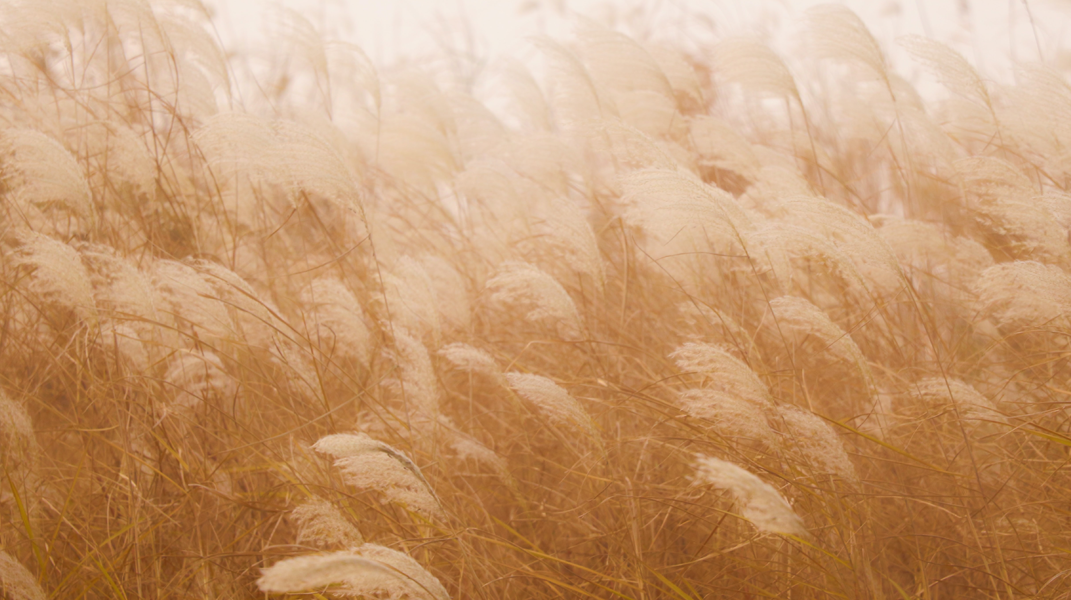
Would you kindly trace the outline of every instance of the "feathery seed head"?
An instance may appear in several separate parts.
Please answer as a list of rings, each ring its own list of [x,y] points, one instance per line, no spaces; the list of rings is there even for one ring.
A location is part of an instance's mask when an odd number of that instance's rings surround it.
[[[89,217],[93,212],[92,195],[81,166],[62,144],[46,134],[34,129],[7,129],[0,137],[0,177],[9,186],[17,189],[21,200],[42,208],[52,205],[61,206],[79,215]]]
[[[730,124],[712,116],[700,115],[689,120],[689,130],[690,138],[699,156],[699,166],[715,168],[735,173],[749,181],[757,180],[763,167],[750,142]]]
[[[464,343],[452,343],[440,349],[437,353],[459,369],[470,372],[483,374],[498,379],[502,378],[502,373],[493,357],[487,352]]]
[[[545,231],[547,245],[560,247],[566,261],[577,273],[590,276],[597,292],[601,293],[605,285],[605,271],[595,235],[588,220],[574,200],[566,197],[553,197],[547,204],[540,224]]]
[[[931,402],[948,403],[954,404],[964,419],[978,421],[994,421],[1006,423],[1007,419],[1001,414],[993,403],[970,385],[958,379],[947,379],[935,377],[921,380],[915,384],[914,392],[920,398]]]
[[[324,548],[355,548],[364,543],[363,538],[359,530],[351,524],[338,508],[326,500],[319,498],[315,498],[299,506],[292,511],[290,517],[298,526],[298,543],[311,543]]]
[[[95,323],[98,315],[95,303],[91,278],[77,251],[69,245],[41,234],[32,231],[21,233],[22,244],[15,252],[15,263],[34,267],[34,271],[30,278],[29,289],[44,300],[66,307],[83,319]]]
[[[507,304],[519,304],[528,308],[526,319],[531,322],[548,321],[554,324],[565,339],[577,339],[582,335],[583,329],[580,318],[573,300],[557,280],[536,267],[526,263],[508,262],[501,265],[497,273],[485,286],[492,291],[491,300],[496,303]]]
[[[352,457],[365,453],[379,451],[398,456],[404,456],[404,454],[385,443],[375,439],[362,432],[340,434],[332,434],[321,438],[312,446],[314,450],[329,455],[336,459]]]
[[[816,467],[822,472],[838,476],[847,481],[857,481],[856,471],[841,441],[833,429],[820,417],[808,411],[789,406],[778,407],[778,417],[784,425],[787,443],[804,455],[811,466]]]
[[[391,571],[377,561],[365,558],[355,551],[340,551],[335,553],[300,556],[282,560],[263,570],[257,584],[260,590],[267,593],[297,593],[322,589],[334,584],[343,583],[358,589],[364,579],[370,579],[376,582],[393,579]]]
[[[450,600],[450,596],[438,579],[407,554],[377,544],[366,544],[357,549],[361,556],[377,562],[385,567],[395,576],[394,580],[383,580],[374,585],[369,580],[356,592],[371,597],[384,597],[390,600],[420,599],[433,600]]]
[[[530,402],[554,424],[576,429],[588,436],[590,440],[599,441],[600,439],[593,422],[587,412],[566,390],[550,379],[539,375],[511,372],[505,375],[510,385],[521,397]]]
[[[413,333],[435,345],[439,344],[442,337],[442,327],[440,311],[440,301],[431,279],[421,263],[407,256],[401,256],[383,277],[384,294],[391,318],[409,332]]]
[[[100,328],[100,340],[109,355],[113,354],[117,357],[136,373],[140,373],[148,371],[151,365],[150,353],[151,347],[145,343],[140,334],[131,324],[112,321],[102,321]]]
[[[441,391],[426,346],[416,337],[412,335],[400,325],[393,325],[394,342],[391,356],[401,372],[400,380],[406,401],[416,411],[430,417],[438,416]]]
[[[820,57],[857,64],[868,68],[873,76],[879,79],[887,79],[887,70],[885,57],[877,42],[858,15],[842,5],[825,4],[809,8],[806,14],[808,26],[807,37],[811,49]]]
[[[273,313],[278,314],[269,303],[261,299],[259,295],[247,281],[235,272],[217,263],[206,260],[188,260],[184,262],[198,273],[204,282],[210,286],[214,292],[213,296],[226,306],[229,313],[233,314],[232,321],[252,346],[263,346],[269,343],[279,324]]]
[[[691,389],[681,393],[676,400],[683,410],[693,417],[711,421],[715,430],[722,436],[728,438],[741,438],[761,441],[771,448],[778,447],[779,441],[774,431],[770,428],[765,415],[766,406],[747,400],[735,395],[708,389]]]
[[[900,282],[900,267],[892,251],[869,222],[859,215],[840,205],[822,198],[810,196],[798,196],[779,200],[769,207],[780,214],[782,219],[793,225],[805,227],[810,233],[820,235],[839,252],[849,257],[858,273],[866,278],[876,290],[897,290]]]
[[[0,596],[14,600],[44,600],[48,597],[33,574],[9,554],[0,549]]]
[[[370,351],[371,335],[365,320],[363,308],[353,292],[338,279],[331,277],[322,277],[313,281],[302,293],[302,300],[312,313],[317,337],[321,345],[331,347],[342,356],[352,358],[362,363],[367,363]]]
[[[754,228],[750,219],[729,193],[707,184],[685,170],[645,169],[626,175],[622,181],[624,192],[621,201],[627,208],[623,216],[625,222],[642,230],[650,236],[645,252],[682,280],[691,284],[695,293],[709,276],[723,270],[709,268],[702,259],[712,255],[744,259],[751,255],[750,233]],[[751,272],[749,261],[738,260],[729,266]]]
[[[866,358],[854,340],[839,326],[830,319],[826,313],[805,299],[794,296],[783,296],[771,300],[769,305],[781,333],[792,332],[805,337],[809,335],[814,336],[823,343],[828,351],[838,358],[857,366],[868,383],[872,383],[872,377]]]
[[[441,256],[430,254],[425,254],[416,259],[427,276],[431,291],[435,299],[438,312],[443,326],[456,330],[465,330],[471,322],[471,310],[468,286],[458,269],[452,262]]]
[[[427,516],[441,519],[445,517],[441,503],[421,471],[409,457],[399,450],[387,444],[374,439],[363,433],[333,434],[320,439],[312,446],[316,451],[330,455],[336,459],[334,464],[344,472],[346,482],[355,487],[382,491],[387,501],[398,503]]]
[[[151,199],[155,197],[158,171],[156,161],[147,149],[145,135],[137,131],[129,124],[117,121],[101,121],[87,126],[84,137],[86,148],[85,152],[90,160],[90,183],[94,189],[107,189],[109,184],[121,190],[127,188],[135,194],[143,195]]]
[[[585,61],[592,76],[600,85],[608,89],[618,91],[632,91],[639,90],[655,92],[670,100],[675,98],[669,81],[657,63],[645,49],[633,39],[591,20],[583,19],[578,30],[578,37]]]
[[[1071,312],[1071,276],[1058,267],[1033,261],[1017,261],[997,264],[985,270],[975,283],[975,290],[978,296],[977,306],[982,313],[992,315],[999,325],[1016,328],[1054,326],[1068,329]]]
[[[601,118],[616,114],[616,110],[607,96],[606,90],[596,83],[588,70],[574,53],[551,39],[543,37],[529,39],[546,57],[556,77],[549,98],[562,126],[566,129],[578,129]]]
[[[728,314],[714,307],[689,301],[678,304],[678,311],[685,328],[689,331],[688,337],[698,342],[704,338],[703,331],[712,329],[719,334],[715,337],[724,343],[738,347],[748,347],[751,343],[751,335]]]
[[[193,139],[212,165],[224,168],[234,177],[241,169],[256,180],[278,185],[289,192],[293,202],[301,192],[316,194],[363,218],[362,191],[358,184],[358,175],[354,172],[345,156],[329,137],[308,123],[301,124],[282,120],[273,121],[242,113],[224,113],[211,118],[194,134]]]
[[[764,382],[743,362],[734,356],[727,346],[695,342],[688,342],[677,348],[671,355],[680,370],[704,375],[710,387],[735,396],[761,407],[769,405],[769,391]]]
[[[695,69],[685,58],[683,54],[668,46],[649,43],[644,46],[649,54],[656,63],[670,84],[682,112],[691,113],[698,111],[704,102],[704,94]]]
[[[1011,164],[998,158],[989,156],[972,156],[956,161],[955,166],[956,173],[968,193],[986,199],[991,199],[1010,193],[1035,190],[1036,188],[1031,181],[1022,171]]]
[[[703,182],[693,175],[682,170],[648,169],[628,175],[623,182],[625,192],[622,200],[629,208],[626,219],[650,228],[667,240],[680,230],[682,226],[696,223],[707,230],[706,236],[723,236],[731,240],[752,228],[750,220],[730,194]]]
[[[721,41],[715,46],[712,61],[712,67],[715,73],[754,92],[798,99],[799,94],[794,78],[780,57],[768,46],[755,39],[740,37],[732,37]]]
[[[1012,434],[1007,418],[996,407],[993,402],[970,385],[960,380],[941,377],[931,377],[917,382],[912,391],[916,402],[914,406],[902,406],[900,410],[917,419],[924,419],[933,429],[934,437],[950,458],[950,467],[959,462],[960,468],[977,477],[981,484],[989,486],[1002,486],[1008,483],[1008,458],[1002,449],[1001,440]]]
[[[808,533],[801,520],[781,494],[772,486],[750,472],[734,464],[717,458],[697,454],[695,484],[710,484],[730,492],[740,507],[742,516],[763,532],[787,535],[804,536]]]
[[[175,391],[175,396],[168,410],[187,410],[192,409],[211,396],[216,396],[224,400],[234,399],[237,393],[237,384],[224,368],[223,363],[216,354],[206,350],[196,351],[180,350],[171,359],[164,379]]]
[[[985,247],[970,238],[953,236],[947,231],[933,224],[923,222],[884,216],[878,218],[882,223],[877,233],[888,243],[902,265],[907,266],[926,272],[932,272],[939,276],[946,274],[973,282],[981,271],[993,265],[993,259]]]
[[[899,43],[916,59],[937,75],[941,82],[951,91],[972,101],[986,105],[990,103],[989,93],[984,82],[978,73],[962,55],[947,45],[931,39],[916,35],[911,35],[898,39]]]
[[[19,404],[9,399],[0,390],[0,469],[15,469],[22,465],[32,468],[37,459],[38,449],[31,419],[25,409]]]
[[[462,460],[472,459],[489,467],[504,481],[511,481],[506,461],[491,449],[472,438],[467,436],[457,435],[451,439],[451,446],[457,454],[458,458]]]
[[[334,463],[341,471],[347,484],[360,489],[370,489],[380,491],[387,502],[395,503],[430,518],[443,520],[445,515],[442,505],[419,471],[413,471],[409,466],[392,455],[382,452],[366,452],[357,455],[337,459]]]
[[[89,244],[81,244],[77,247],[90,275],[95,299],[99,308],[103,311],[110,311],[116,319],[131,318],[131,326],[140,330],[147,327],[138,321],[161,322],[164,317],[156,309],[156,296],[151,279],[129,260],[121,257],[117,250],[108,246]]]
[[[789,259],[796,258],[814,262],[821,266],[838,280],[848,293],[847,298],[868,296],[869,287],[851,257],[825,236],[807,227],[789,223],[768,221],[759,226],[748,238],[750,242],[766,252],[771,266],[783,287],[800,277],[790,266]]]
[[[206,335],[218,338],[228,337],[234,330],[234,326],[225,304],[218,299],[215,290],[198,272],[189,266],[180,262],[169,260],[159,260],[153,265],[152,274],[157,293],[156,306],[166,313],[174,316],[181,322],[191,327],[194,335]]]

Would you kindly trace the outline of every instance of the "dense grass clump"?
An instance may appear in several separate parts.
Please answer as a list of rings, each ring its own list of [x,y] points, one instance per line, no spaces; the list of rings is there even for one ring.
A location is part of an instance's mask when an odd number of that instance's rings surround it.
[[[542,61],[536,75],[517,63],[464,74],[450,61],[374,66],[359,48],[322,39],[298,14],[286,13],[275,62],[226,54],[196,0],[4,2],[0,68],[0,594],[11,599],[349,597],[388,599],[509,598],[1068,598],[1071,587],[1071,192],[1071,87],[1063,73],[1043,64],[1023,64],[1014,86],[987,81],[957,52],[931,39],[908,38],[904,47],[945,84],[944,99],[923,100],[853,13],[833,5],[809,11],[804,57],[790,69],[772,49],[750,38],[730,38],[708,48],[663,46],[584,20],[571,40],[535,39]]]

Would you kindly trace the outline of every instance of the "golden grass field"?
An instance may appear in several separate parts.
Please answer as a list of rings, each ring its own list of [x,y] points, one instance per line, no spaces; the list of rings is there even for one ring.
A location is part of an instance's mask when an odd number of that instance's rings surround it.
[[[5,600],[310,598],[421,599],[1071,599],[1071,87],[1063,70],[1022,62],[1013,83],[991,82],[954,50],[929,38],[905,37],[901,46],[943,87],[924,97],[897,71],[859,18],[843,7],[812,8],[794,67],[754,37],[730,37],[700,51],[631,38],[597,22],[578,20],[571,38],[534,38],[541,68],[497,61],[472,74],[450,60],[377,65],[357,47],[325,39],[297,13],[285,13],[270,57],[238,56],[222,48],[197,0],[4,2],[0,80],[0,594]]]

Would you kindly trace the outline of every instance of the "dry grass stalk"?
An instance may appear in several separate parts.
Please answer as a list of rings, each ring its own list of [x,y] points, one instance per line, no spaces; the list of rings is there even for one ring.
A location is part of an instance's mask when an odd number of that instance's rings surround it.
[[[398,600],[464,598],[928,598],[1066,600],[1071,563],[1062,536],[1067,527],[1071,303],[1071,85],[1056,64],[1020,65],[1015,81],[999,82],[947,45],[911,36],[902,45],[946,90],[919,92],[861,19],[840,5],[807,11],[806,43],[790,62],[745,32],[726,32],[697,9],[680,30],[666,27],[662,10],[619,11],[617,23],[581,21],[573,39],[537,39],[532,60],[496,69],[444,24],[442,53],[399,64],[375,64],[361,49],[331,39],[301,13],[278,10],[272,48],[235,51],[218,43],[208,10],[196,0],[0,2],[0,412],[0,596],[7,598],[245,598],[267,593]]]

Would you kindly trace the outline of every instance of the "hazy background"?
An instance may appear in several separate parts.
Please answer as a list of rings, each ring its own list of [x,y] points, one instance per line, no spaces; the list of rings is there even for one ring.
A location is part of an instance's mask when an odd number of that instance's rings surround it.
[[[645,18],[637,18],[636,2],[610,2],[594,0],[399,0],[381,3],[358,0],[281,0],[270,4],[261,0],[210,0],[220,34],[229,50],[242,51],[270,42],[273,5],[297,9],[329,37],[357,43],[380,66],[404,57],[417,58],[446,50],[480,63],[507,54],[523,59],[532,52],[524,37],[535,34],[568,35],[570,19],[578,14],[616,23],[626,31],[700,43],[737,33],[750,32],[761,36],[790,58],[800,18],[806,8],[823,2],[812,0],[652,0],[643,2]],[[985,75],[1003,81],[1011,76],[1014,61],[1036,61],[1041,54],[1045,61],[1062,68],[1071,66],[1066,41],[1071,2],[1054,0],[881,0],[850,0],[842,2],[860,15],[888,50],[897,37],[912,33],[923,34],[951,44],[971,60]],[[890,52],[893,63],[904,73],[913,66],[894,49]]]

